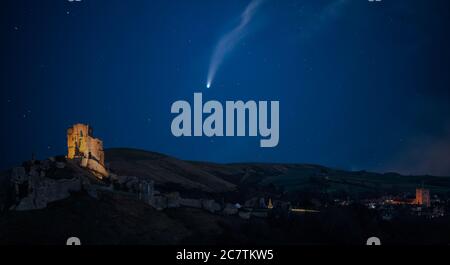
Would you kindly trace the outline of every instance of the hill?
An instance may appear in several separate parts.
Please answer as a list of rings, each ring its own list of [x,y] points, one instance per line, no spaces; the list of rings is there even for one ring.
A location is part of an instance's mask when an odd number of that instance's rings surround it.
[[[354,172],[329,168],[323,166],[306,164],[286,164],[252,163],[219,164],[215,163],[180,160],[163,154],[134,149],[118,148],[106,150],[106,160],[112,172],[123,175],[141,176],[154,180],[157,185],[166,186],[177,185],[182,189],[196,189],[208,192],[227,192],[259,186],[273,185],[281,188],[286,191],[296,191],[317,189],[323,192],[336,192],[359,193],[379,191],[400,192],[414,192],[415,188],[422,186],[428,188],[434,193],[450,193],[450,178],[446,177],[424,176],[406,176],[395,173],[380,174],[363,171]]]

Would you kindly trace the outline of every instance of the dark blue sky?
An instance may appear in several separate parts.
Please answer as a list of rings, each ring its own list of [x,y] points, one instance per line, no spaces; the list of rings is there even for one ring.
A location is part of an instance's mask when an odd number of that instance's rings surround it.
[[[165,153],[184,159],[223,162],[257,161],[266,162],[306,162],[354,170],[395,171],[404,173],[450,175],[450,37],[450,3],[446,0],[384,0],[380,3],[371,3],[365,0],[268,0],[258,9],[248,27],[248,34],[226,57],[217,74],[212,88],[206,90],[205,85],[210,59],[217,41],[239,22],[239,16],[250,2],[242,0],[213,1],[209,0],[148,1],[140,0],[85,0],[81,2],[24,0],[1,1],[0,13],[2,38],[0,46],[1,57],[1,169],[6,168],[30,158],[33,151],[40,158],[66,153],[66,128],[77,122],[90,123],[94,128],[95,136],[104,140],[105,147],[133,147]],[[203,92],[204,100],[280,100],[280,144],[274,149],[260,149],[259,137],[229,138],[176,138],[171,134],[170,125],[174,116],[170,112],[171,103],[178,100],[192,100],[194,92]]]

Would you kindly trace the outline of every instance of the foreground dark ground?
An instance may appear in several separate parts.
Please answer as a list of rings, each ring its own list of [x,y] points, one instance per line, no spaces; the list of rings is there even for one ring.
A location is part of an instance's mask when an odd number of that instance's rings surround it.
[[[208,213],[202,210],[186,208],[169,209],[159,212],[149,206],[123,195],[104,194],[99,200],[93,199],[83,193],[72,195],[69,199],[54,203],[44,210],[5,213],[0,219],[0,244],[37,244],[64,245],[68,237],[75,236],[81,238],[83,244],[101,244],[114,245],[118,244],[181,245],[270,245],[317,244],[336,245],[340,244],[363,245],[368,237],[375,235],[383,239],[383,244],[405,245],[430,244],[448,245],[450,236],[449,218],[436,220],[408,219],[387,222],[379,221],[363,208],[355,207],[343,209],[334,208],[319,214],[300,215],[285,219],[257,219],[243,220],[236,216],[227,217]]]
[[[0,212],[0,244],[37,244],[64,245],[68,237],[79,237],[83,244],[116,245],[256,245],[364,245],[368,237],[375,236],[381,238],[383,244],[400,245],[450,245],[450,219],[448,215],[435,219],[412,215],[400,209],[392,220],[385,221],[377,213],[358,203],[361,199],[378,197],[388,194],[407,194],[420,185],[424,185],[443,199],[447,198],[450,190],[450,178],[426,176],[403,176],[394,173],[382,174],[363,172],[350,172],[312,165],[274,164],[219,164],[184,161],[160,154],[132,149],[111,149],[106,152],[107,161],[111,171],[117,174],[142,177],[154,181],[157,189],[163,192],[177,191],[188,198],[212,198],[229,202],[243,202],[251,198],[260,196],[292,202],[293,206],[307,208],[315,207],[321,211],[317,213],[270,214],[268,218],[253,217],[248,221],[236,215],[226,216],[219,213],[213,214],[201,209],[181,207],[158,211],[129,193],[101,191],[97,199],[91,197],[84,192],[73,193],[69,198],[51,203],[44,210],[12,211],[5,207]],[[9,172],[0,175],[0,201],[7,207]],[[336,198],[354,202],[349,205],[341,206],[333,203]]]

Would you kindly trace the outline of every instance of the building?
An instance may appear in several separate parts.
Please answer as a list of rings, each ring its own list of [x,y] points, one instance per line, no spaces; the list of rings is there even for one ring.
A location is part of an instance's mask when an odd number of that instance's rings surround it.
[[[93,137],[93,132],[92,128],[88,125],[82,124],[76,124],[67,130],[67,141],[68,151],[67,158],[74,160],[79,160],[80,166],[87,168],[93,173],[100,179],[109,175],[105,167],[104,160],[104,156],[103,145],[102,141],[98,139]]]
[[[271,198],[269,198],[269,200],[267,208],[269,209],[273,209],[273,204]]]
[[[430,202],[430,193],[428,189],[421,188],[417,188],[419,189],[416,189],[416,195],[415,204],[427,207],[430,207],[431,203]]]

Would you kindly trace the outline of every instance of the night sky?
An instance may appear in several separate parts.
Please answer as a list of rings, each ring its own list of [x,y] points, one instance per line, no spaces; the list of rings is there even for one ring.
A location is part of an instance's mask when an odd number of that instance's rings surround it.
[[[267,0],[261,4],[246,27],[246,34],[226,56],[218,70],[211,88],[205,87],[211,57],[219,40],[239,23],[240,16],[251,0],[157,0],[84,0],[77,2],[62,0],[1,0],[1,71],[0,75],[1,97],[0,168],[5,169],[30,158],[33,151],[39,159],[66,153],[66,129],[75,122],[89,123],[94,129],[95,136],[103,139],[105,147],[132,147],[164,153],[184,159],[223,162],[281,162],[312,163],[351,170],[392,171],[408,174],[450,175],[450,0],[384,0],[380,3],[362,0]],[[170,113],[171,104],[178,100],[193,101],[193,92],[202,92],[205,100],[280,100],[280,142],[276,148],[259,148],[259,137],[177,138],[172,135],[170,125],[175,115]]]

